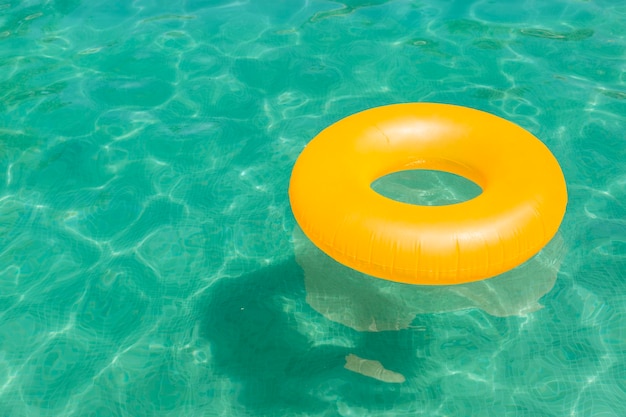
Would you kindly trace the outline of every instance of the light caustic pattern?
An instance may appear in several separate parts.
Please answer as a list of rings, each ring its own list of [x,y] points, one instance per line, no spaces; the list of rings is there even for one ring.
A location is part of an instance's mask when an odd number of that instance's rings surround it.
[[[254,2],[184,1],[53,1],[0,3],[0,416],[292,416],[352,415],[613,416],[626,416],[625,356],[626,176],[623,118],[626,113],[625,40],[626,8],[615,1],[432,2],[367,0]],[[306,143],[325,127],[350,114],[373,106],[410,101],[446,102],[485,110],[521,125],[547,144],[560,162],[568,182],[570,202],[560,234],[565,249],[557,274],[520,291],[520,304],[500,304],[510,293],[490,285],[460,294],[448,292],[440,305],[422,294],[407,296],[401,289],[369,285],[356,288],[306,272],[298,263],[287,191],[292,164]],[[333,310],[348,290],[352,300],[388,300],[374,309],[359,302]],[[415,298],[431,304],[401,308]]]

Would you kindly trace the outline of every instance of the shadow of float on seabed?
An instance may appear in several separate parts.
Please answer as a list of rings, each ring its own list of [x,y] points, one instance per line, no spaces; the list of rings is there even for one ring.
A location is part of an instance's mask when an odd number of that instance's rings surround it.
[[[412,402],[412,393],[396,389],[398,385],[356,375],[345,368],[347,364],[364,372],[400,381],[399,376],[374,367],[378,361],[390,370],[401,370],[408,375],[420,375],[421,361],[414,353],[424,348],[425,332],[413,329],[385,332],[359,332],[349,327],[328,320],[307,305],[302,268],[292,259],[286,262],[268,267],[237,277],[219,279],[210,289],[208,298],[202,301],[203,311],[200,318],[201,336],[209,340],[211,348],[211,360],[215,371],[231,380],[238,392],[237,403],[251,415],[257,416],[314,415],[322,413],[336,413],[337,400],[374,411],[388,408],[399,402]],[[372,361],[366,362],[360,361],[361,357]]]

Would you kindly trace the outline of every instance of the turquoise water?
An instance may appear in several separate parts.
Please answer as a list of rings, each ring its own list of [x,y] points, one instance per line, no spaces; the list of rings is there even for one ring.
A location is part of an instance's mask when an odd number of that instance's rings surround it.
[[[621,417],[626,415],[626,8],[622,1],[317,1],[131,1],[24,1],[0,5],[0,416],[572,416]],[[352,113],[374,106],[409,101],[447,102],[485,110],[520,124],[542,140],[558,158],[567,179],[570,199],[557,254],[540,265],[542,274],[522,273],[533,289],[520,302],[501,289],[475,288],[463,293],[405,295],[404,287],[381,287],[366,280],[346,297],[312,280],[318,262],[297,252],[299,243],[287,198],[290,171],[302,147],[324,127]],[[348,354],[376,362],[406,378],[403,383],[381,381],[344,368]],[[387,321],[364,325],[373,316]]]

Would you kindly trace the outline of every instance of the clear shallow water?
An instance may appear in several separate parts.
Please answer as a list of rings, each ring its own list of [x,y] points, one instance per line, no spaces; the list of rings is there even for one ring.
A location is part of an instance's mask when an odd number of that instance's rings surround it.
[[[186,1],[84,2],[66,1],[5,3],[0,5],[0,397],[1,416],[319,416],[467,416],[626,416],[626,151],[624,131],[626,116],[626,8],[620,1],[482,2],[351,1],[266,2]],[[346,115],[373,106],[406,101],[448,102],[486,110],[522,125],[545,142],[562,164],[571,198],[561,232],[567,250],[554,285],[540,301],[544,308],[525,314],[500,317],[482,309],[420,312],[409,327],[398,331],[362,332],[322,315],[308,303],[304,272],[295,259],[292,218],[286,194],[291,167],[303,146],[321,129]],[[381,382],[344,369],[346,355],[376,360],[407,377],[403,385]]]

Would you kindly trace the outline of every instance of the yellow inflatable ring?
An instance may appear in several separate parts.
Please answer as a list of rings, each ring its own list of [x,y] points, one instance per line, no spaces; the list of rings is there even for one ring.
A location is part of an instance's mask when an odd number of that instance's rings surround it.
[[[566,209],[567,195],[564,177],[557,161],[545,145],[526,130],[499,117],[477,110],[453,105],[426,103],[412,103],[384,106],[354,114],[326,128],[307,145],[295,163],[290,181],[289,196],[295,219],[311,241],[338,262],[369,275],[398,282],[431,285],[464,283],[488,278],[512,269],[532,257],[556,234]],[[399,202],[380,195],[370,188],[373,181],[390,173],[412,169],[424,169],[444,171],[463,176],[479,185],[483,193],[471,200],[444,206],[421,206]]]

